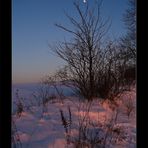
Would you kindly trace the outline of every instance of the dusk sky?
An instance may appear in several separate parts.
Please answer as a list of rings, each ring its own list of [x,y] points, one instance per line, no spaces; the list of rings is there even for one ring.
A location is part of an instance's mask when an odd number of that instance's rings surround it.
[[[12,0],[12,83],[19,83],[38,82],[44,76],[55,71],[59,67],[65,63],[57,57],[53,55],[49,49],[48,44],[53,44],[54,42],[63,41],[65,37],[67,39],[71,36],[67,33],[54,26],[54,23],[60,23],[65,26],[69,25],[69,21],[64,14],[64,11],[68,12],[72,16],[76,16],[76,11],[73,6],[73,0]],[[116,38],[126,33],[124,24],[122,20],[123,14],[128,7],[127,0],[104,0],[101,9],[102,9],[101,13],[103,18],[111,17],[112,25],[110,29],[109,34],[111,38]],[[83,3],[83,0],[79,0],[81,5],[85,7],[85,3]],[[86,0],[90,3],[94,0]]]

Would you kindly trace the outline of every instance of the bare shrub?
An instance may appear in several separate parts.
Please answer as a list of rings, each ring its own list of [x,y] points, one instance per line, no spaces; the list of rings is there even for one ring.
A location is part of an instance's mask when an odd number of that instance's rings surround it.
[[[16,93],[16,101],[14,103],[16,106],[16,113],[18,117],[21,117],[21,115],[24,110],[24,105],[23,98],[19,96],[19,91],[17,88]]]
[[[129,93],[126,99],[126,101],[125,99],[123,103],[125,108],[125,112],[128,117],[128,120],[130,116],[135,110],[135,106],[134,101],[131,95]]]
[[[131,85],[132,85],[136,78],[136,70],[135,65],[126,65],[123,72],[123,68],[121,71],[122,74],[121,79],[125,80],[123,82],[123,84],[126,90],[130,90]]]
[[[42,109],[42,115],[48,111],[48,103],[53,103],[58,100],[63,104],[63,100],[65,97],[59,83],[57,84],[55,77],[56,76],[46,76],[48,77],[43,77],[38,88],[37,94],[33,94],[33,98],[34,97],[36,101],[36,104],[39,108],[41,105]]]
[[[50,93],[50,88],[48,86],[44,85],[41,83],[40,87],[38,91],[39,95],[38,93],[40,101],[40,102],[42,106],[42,113],[48,112],[47,111],[47,107],[48,103],[50,100],[50,96],[49,91]]]
[[[64,127],[66,135],[67,146],[73,145],[72,146],[75,148],[96,148],[100,147],[101,148],[105,148],[111,145],[111,144],[115,144],[124,139],[125,137],[124,127],[120,126],[116,124],[118,117],[119,113],[118,110],[114,111],[112,116],[111,119],[107,120],[106,121],[102,123],[101,123],[98,118],[98,122],[91,120],[89,112],[90,112],[92,106],[92,102],[88,101],[85,103],[79,104],[78,107],[78,118],[77,116],[78,122],[77,129],[78,133],[75,135],[70,134],[71,128],[68,127],[71,126],[72,126],[73,122],[69,122],[72,115],[70,110],[69,118],[66,118],[62,110],[60,110],[61,118],[63,127]]]
[[[70,143],[71,127],[72,121],[71,110],[69,106],[68,107],[68,119],[66,118],[62,110],[60,110],[60,112],[62,124],[65,130],[67,145],[71,144]]]
[[[49,99],[55,99],[53,98],[59,99],[62,104],[63,104],[63,100],[65,99],[65,95],[64,95],[62,87],[63,83],[59,80],[59,73],[58,72],[53,75],[48,76],[44,77],[42,81],[43,85],[47,86],[49,90],[52,88],[54,89],[55,93],[52,95],[50,95]]]
[[[16,111],[17,116],[20,117],[21,117],[22,113],[22,112],[27,111],[28,112],[29,110],[30,113],[34,113],[33,108],[31,107],[35,106],[35,104],[33,100],[34,99],[31,99],[29,100],[21,96],[19,92],[19,89],[17,89],[15,95],[16,97],[14,101],[13,102],[14,111]]]
[[[18,132],[14,119],[12,119],[11,130],[11,136],[12,148],[22,148],[22,145]]]

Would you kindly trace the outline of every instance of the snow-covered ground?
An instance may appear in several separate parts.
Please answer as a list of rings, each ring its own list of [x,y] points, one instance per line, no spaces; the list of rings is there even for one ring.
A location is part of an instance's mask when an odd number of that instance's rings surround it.
[[[65,118],[68,119],[69,117],[69,107],[71,111],[71,123],[70,136],[76,139],[78,136],[78,131],[80,122],[83,117],[87,114],[87,117],[89,117],[89,122],[93,123],[94,130],[99,127],[105,130],[110,128],[106,126],[111,123],[113,128],[118,127],[122,133],[117,136],[113,136],[117,139],[121,139],[120,141],[113,143],[113,142],[106,146],[106,148],[136,148],[136,111],[135,113],[136,107],[136,93],[135,88],[129,92],[125,92],[121,97],[120,101],[117,102],[118,105],[113,110],[113,104],[111,108],[109,101],[103,101],[99,99],[95,99],[91,104],[86,102],[82,102],[77,98],[73,96],[67,96],[62,103],[59,98],[53,101],[49,101],[46,105],[46,111],[44,107],[44,113],[43,110],[43,106],[41,105],[39,106],[33,105],[28,109],[28,111],[26,107],[19,117],[18,117],[16,113],[13,113],[13,120],[16,126],[14,131],[14,135],[18,144],[18,148],[21,144],[22,148],[65,148],[67,143],[66,138],[66,134],[64,126],[62,124],[60,110],[63,112]],[[132,112],[128,118],[127,111],[128,106],[133,106]],[[25,95],[28,93],[26,92],[21,94],[21,89],[20,90],[20,94]],[[16,92],[16,87],[12,90]],[[29,101],[32,99],[30,94]],[[72,144],[68,146],[73,148]],[[29,96],[22,96],[28,98]],[[89,107],[91,108],[87,113]],[[15,99],[14,95],[13,97],[14,101]]]

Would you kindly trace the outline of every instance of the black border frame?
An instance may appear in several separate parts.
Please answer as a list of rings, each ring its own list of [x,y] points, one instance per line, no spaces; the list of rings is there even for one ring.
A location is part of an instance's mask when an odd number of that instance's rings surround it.
[[[2,148],[11,147],[11,0],[1,0],[0,3],[0,147]]]
[[[147,2],[146,0],[140,1],[137,0],[137,148],[139,145],[139,148],[144,148],[148,147],[148,142],[147,138],[148,130],[148,96],[148,72],[148,56],[147,52],[148,48],[148,15],[147,17],[148,11],[147,13],[148,7]]]

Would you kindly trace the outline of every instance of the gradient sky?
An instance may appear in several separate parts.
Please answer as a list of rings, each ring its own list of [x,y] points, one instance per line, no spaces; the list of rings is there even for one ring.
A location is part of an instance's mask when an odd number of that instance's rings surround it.
[[[62,60],[52,54],[49,49],[48,44],[58,41],[62,41],[65,37],[66,39],[71,36],[67,33],[54,26],[54,23],[60,23],[66,26],[70,24],[69,23],[64,14],[64,10],[70,14],[76,16],[75,10],[72,4],[73,0],[12,0],[12,83],[19,83],[38,82],[41,78],[49,73],[51,73],[59,67],[65,63]],[[102,9],[102,13],[103,18],[110,17],[112,21],[112,25],[109,32],[111,38],[115,38],[125,34],[126,30],[123,22],[122,23],[123,14],[128,7],[127,0],[104,0],[101,9]],[[85,6],[82,0],[80,0],[80,4]],[[87,0],[88,2],[92,2],[94,0]]]

